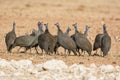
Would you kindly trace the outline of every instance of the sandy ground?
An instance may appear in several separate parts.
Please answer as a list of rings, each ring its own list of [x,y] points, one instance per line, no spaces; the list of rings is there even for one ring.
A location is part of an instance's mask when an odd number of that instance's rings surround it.
[[[54,58],[57,59],[63,60],[69,65],[75,63],[79,64],[82,63],[86,65],[93,63],[97,64],[95,65],[107,64],[120,65],[120,41],[117,39],[120,39],[120,0],[58,0],[9,0],[0,0],[0,58],[3,58],[9,60],[14,59],[18,60],[23,59],[27,59],[29,58],[33,60],[33,63],[41,63]],[[99,56],[91,56],[89,57],[87,53],[83,56],[69,56],[65,58],[64,57],[59,55],[55,57],[56,56],[51,55],[51,56],[44,57],[40,55],[35,54],[35,50],[33,48],[31,54],[29,50],[27,53],[16,53],[18,48],[19,47],[14,48],[13,51],[14,53],[11,54],[7,53],[6,48],[4,37],[8,31],[9,32],[12,28],[12,24],[14,20],[16,23],[16,32],[17,36],[23,35],[26,33],[30,34],[29,33],[34,29],[32,28],[37,29],[37,23],[38,21],[42,21],[45,23],[49,23],[49,28],[50,32],[54,35],[57,34],[57,30],[55,26],[53,25],[57,22],[59,22],[63,31],[65,31],[68,26],[73,30],[69,33],[72,34],[74,33],[74,29],[71,25],[76,22],[78,23],[78,29],[83,33],[85,29],[85,25],[89,25],[91,27],[88,34],[88,37],[91,43],[93,44],[95,36],[99,33],[102,33],[102,24],[106,22],[108,32],[110,35],[112,39],[112,44],[111,49],[109,53],[109,55],[104,58]],[[62,56],[63,49],[64,48],[59,48],[59,52]],[[41,55],[41,51],[39,48],[39,52]],[[96,53],[93,50],[92,54]]]

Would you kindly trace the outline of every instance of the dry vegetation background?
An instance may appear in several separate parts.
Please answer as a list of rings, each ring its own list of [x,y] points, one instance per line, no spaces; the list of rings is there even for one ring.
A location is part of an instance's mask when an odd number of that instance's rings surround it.
[[[112,46],[108,56],[104,58],[103,57],[95,56],[88,57],[87,52],[84,57],[74,56],[67,56],[69,57],[65,58],[62,56],[57,56],[56,59],[60,59],[64,60],[67,64],[72,65],[70,64],[76,63],[78,64],[82,62],[86,65],[90,64],[91,63],[95,63],[98,65],[105,64],[109,64],[120,65],[120,41],[117,40],[116,37],[120,37],[120,0],[0,0],[0,58],[3,58],[8,60],[15,59],[17,59],[16,60],[29,58],[33,60],[34,63],[40,63],[50,59],[56,58],[53,56],[49,56],[45,57],[41,56],[35,54],[35,50],[33,48],[31,54],[29,50],[27,53],[14,53],[16,52],[18,48],[13,49],[14,54],[8,54],[6,50],[6,46],[5,44],[4,37],[8,31],[9,32],[12,28],[12,24],[14,20],[16,23],[16,32],[17,36],[23,35],[26,33],[30,33],[33,28],[38,30],[37,23],[38,21],[42,21],[45,23],[49,23],[49,28],[50,32],[54,35],[57,34],[57,30],[55,26],[53,25],[57,22],[59,22],[63,31],[65,31],[68,26],[73,30],[69,33],[72,34],[74,33],[74,29],[71,25],[76,22],[78,23],[78,29],[83,33],[85,29],[85,25],[87,24],[91,27],[88,34],[89,34],[88,37],[92,44],[93,44],[96,34],[101,33],[102,33],[102,22],[106,23],[108,32],[110,35],[112,39]],[[64,51],[61,47],[59,50],[60,53]],[[39,52],[41,53],[41,51],[39,48]],[[92,52],[93,55],[96,52]]]

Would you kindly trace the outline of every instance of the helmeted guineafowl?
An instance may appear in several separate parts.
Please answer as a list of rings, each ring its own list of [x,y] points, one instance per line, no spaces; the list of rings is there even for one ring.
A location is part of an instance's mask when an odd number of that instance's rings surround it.
[[[84,33],[84,37],[87,38],[88,35],[88,31],[90,27],[87,25],[86,26]],[[85,51],[81,50],[83,52],[84,52],[85,55]],[[91,42],[90,44],[92,45]]]
[[[93,51],[95,51],[96,49],[96,53],[97,55],[97,49],[101,48],[101,42],[103,35],[104,34],[97,34],[94,41],[93,47]]]
[[[75,29],[75,33],[73,37],[73,41],[74,40],[76,44],[78,49],[80,49],[84,51],[87,51],[88,54],[91,55],[92,48],[92,44],[90,42],[85,36],[84,34],[80,33],[77,29],[77,24],[73,24],[73,26]],[[88,30],[87,29],[87,31],[88,31]],[[80,53],[79,54],[80,56]]]
[[[7,51],[10,52],[11,52],[12,47],[15,39],[16,39],[16,35],[15,30],[16,24],[17,23],[13,22],[13,27],[12,31],[8,32],[5,37],[6,47],[7,45]]]
[[[38,43],[39,47],[45,50],[46,54],[50,53],[49,52],[53,53],[54,51],[55,45],[57,41],[57,39],[52,35],[50,33],[48,29],[48,24],[49,23],[45,24],[46,29],[45,32],[38,37]]]
[[[69,33],[71,30],[69,26],[66,30],[65,34],[68,36],[69,36]]]
[[[59,42],[57,41],[54,51],[55,51],[55,55],[57,51],[60,46]],[[66,30],[65,35],[69,36],[69,33],[71,30],[69,26]],[[57,39],[57,35],[55,35],[56,40]],[[70,52],[70,51],[69,50],[69,52]]]
[[[37,36],[33,42],[30,46],[25,47],[26,49],[25,53],[28,49],[35,48],[37,55],[38,53],[37,49],[38,43],[38,36],[43,32],[39,31],[33,29],[32,34],[31,32],[30,36]]]
[[[17,46],[24,47],[26,48],[26,50],[31,49],[29,48],[35,47],[37,53],[38,53],[37,49],[36,49],[38,41],[38,37],[40,34],[40,32],[35,30],[33,30],[33,34],[29,35],[25,35],[17,37],[14,42],[13,47],[13,48]],[[27,51],[25,51],[25,52],[26,52]]]
[[[65,54],[64,54],[66,57],[66,49],[73,51],[74,55],[77,55],[76,50],[76,45],[72,38],[71,38],[65,34],[64,34],[60,28],[59,23],[57,23],[55,24],[58,30],[57,35],[57,39],[59,43],[65,50]]]
[[[103,33],[104,31],[103,36],[101,42],[101,50],[103,53],[103,57],[107,55],[111,47],[111,38],[108,33],[106,29],[106,25],[104,23],[103,28]]]

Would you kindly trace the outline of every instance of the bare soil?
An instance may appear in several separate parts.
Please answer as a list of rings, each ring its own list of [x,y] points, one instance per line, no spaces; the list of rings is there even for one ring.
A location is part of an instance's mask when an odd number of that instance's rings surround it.
[[[120,0],[58,0],[10,0],[0,0],[0,58],[3,58],[9,60],[13,59],[17,60],[24,59],[31,59],[35,64],[44,62],[47,60],[53,59],[58,59],[63,60],[69,65],[73,64],[73,63],[89,65],[89,64],[94,63],[97,65],[107,64],[120,65],[120,41],[117,39],[120,38]],[[16,32],[17,36],[18,36],[31,33],[32,29],[38,29],[37,24],[38,21],[41,21],[45,23],[49,23],[49,28],[50,32],[54,35],[57,34],[57,30],[54,24],[57,22],[59,22],[63,31],[65,31],[68,26],[73,30],[69,33],[72,35],[74,33],[74,29],[73,29],[72,24],[76,22],[78,23],[78,29],[83,33],[85,29],[85,26],[88,25],[91,27],[88,34],[88,37],[91,43],[93,44],[95,36],[100,33],[104,33],[102,31],[102,25],[104,22],[107,26],[107,30],[112,39],[112,44],[111,49],[108,55],[109,56],[103,57],[97,55],[95,56],[88,56],[87,52],[84,56],[72,56],[72,53],[71,56],[66,57],[62,56],[63,52],[63,48],[59,48],[59,53],[61,54],[56,56],[56,57],[52,55],[44,56],[41,55],[41,51],[38,47],[40,55],[35,54],[35,50],[33,49],[32,48],[32,52],[28,51],[27,53],[17,53],[18,47],[17,47],[12,50],[12,54],[6,52],[6,47],[4,38],[7,32],[11,31],[13,21],[17,22],[16,23]],[[96,53],[93,50],[92,54]],[[98,54],[101,55],[99,50]]]

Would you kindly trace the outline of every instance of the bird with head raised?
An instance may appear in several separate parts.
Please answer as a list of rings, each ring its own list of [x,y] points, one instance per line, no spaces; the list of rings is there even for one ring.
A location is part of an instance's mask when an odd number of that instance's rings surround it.
[[[16,24],[17,23],[13,22],[13,27],[12,31],[8,32],[5,37],[6,47],[7,45],[7,51],[10,52],[11,52],[12,47],[14,43],[15,38],[16,40],[16,35],[15,30]]]
[[[45,32],[38,37],[38,44],[41,49],[45,49],[44,50],[47,55],[49,52],[53,53],[54,52],[54,48],[57,41],[53,35],[51,34],[50,33],[48,27],[48,23],[46,23],[45,25],[44,23],[46,30],[45,28]]]
[[[90,27],[89,27],[87,24],[84,32],[84,36],[87,38],[88,35],[88,31]]]
[[[35,47],[37,54],[38,52],[36,48],[38,45],[38,35],[39,37],[40,33],[43,33],[36,30],[33,30],[31,34],[29,35],[23,35],[16,38],[12,47],[13,48],[17,46],[21,47],[25,47],[26,50],[24,52],[28,51],[27,50],[32,48]],[[41,26],[40,29],[42,31],[43,31]],[[40,27],[39,23],[38,24]]]
[[[80,48],[82,51],[87,51],[89,55],[91,55],[92,47],[90,41],[86,38],[84,34],[83,34],[77,30],[77,23],[76,23],[72,25],[74,27],[75,31],[75,33],[71,36],[75,42],[77,47],[77,51],[79,52],[79,55],[81,55],[79,51]],[[88,31],[88,26],[86,29],[86,34]]]
[[[109,35],[107,31],[106,26],[107,25],[103,24],[103,36],[101,40],[101,50],[103,53],[103,57],[107,55],[111,47],[111,37]]]
[[[68,27],[65,33],[68,37],[69,35],[70,30],[71,31],[70,27]]]
[[[63,33],[63,32],[60,28],[60,26],[58,22],[55,24],[58,30],[57,33],[57,39],[61,47],[62,46],[64,49],[64,56],[66,56],[66,49],[70,50],[76,55],[77,55],[76,50],[76,45],[72,38]]]

